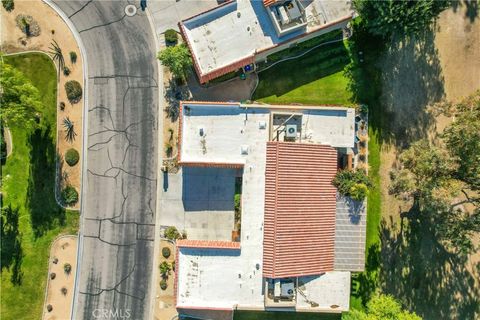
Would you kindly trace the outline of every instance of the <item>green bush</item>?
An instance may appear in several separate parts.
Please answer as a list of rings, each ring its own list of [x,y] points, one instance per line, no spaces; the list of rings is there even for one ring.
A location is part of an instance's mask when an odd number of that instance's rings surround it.
[[[171,250],[167,247],[163,247],[162,250],[162,254],[164,258],[169,258],[171,254]]]
[[[76,52],[72,51],[69,54],[71,62],[74,64],[75,64],[77,60],[77,56]]]
[[[6,11],[10,12],[10,11],[14,10],[14,0],[2,0],[2,4]]]
[[[337,188],[340,194],[348,196],[355,200],[362,201],[364,200],[368,193],[368,190],[372,185],[369,179],[364,170],[342,170],[337,173],[333,181],[333,185]]]
[[[71,148],[67,150],[65,154],[65,160],[69,166],[73,166],[77,164],[79,160],[79,154],[77,150],[72,148]]]
[[[181,238],[181,234],[178,231],[174,226],[171,226],[167,228],[164,233],[164,237],[170,240],[174,240],[179,239]]]
[[[71,205],[69,206],[76,204],[78,201],[78,193],[74,187],[69,185],[62,190],[61,195],[63,202],[67,205]]]
[[[63,74],[66,76],[70,75],[71,72],[69,68],[68,67],[64,67],[63,70]]]
[[[164,34],[166,42],[170,44],[177,44],[178,40],[178,36],[177,32],[173,29],[167,29]]]
[[[167,286],[167,283],[165,279],[162,279],[160,282],[160,287],[162,290],[166,290]]]
[[[79,101],[81,99],[82,95],[82,88],[79,82],[78,82],[74,80],[69,81],[65,83],[65,88],[67,95],[67,97],[71,103],[75,103]]]

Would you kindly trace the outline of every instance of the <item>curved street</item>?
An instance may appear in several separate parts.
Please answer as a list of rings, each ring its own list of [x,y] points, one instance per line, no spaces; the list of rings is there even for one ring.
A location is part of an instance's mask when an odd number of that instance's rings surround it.
[[[149,315],[154,243],[157,176],[158,87],[154,37],[145,12],[140,9],[138,2],[116,1],[67,1],[55,0],[54,2],[72,21],[84,44],[87,56],[88,80],[88,111],[86,163],[86,171],[84,178],[79,266],[73,315],[73,319],[101,319],[118,318],[145,319]],[[125,7],[130,4],[137,6],[137,13],[132,16],[126,14]]]

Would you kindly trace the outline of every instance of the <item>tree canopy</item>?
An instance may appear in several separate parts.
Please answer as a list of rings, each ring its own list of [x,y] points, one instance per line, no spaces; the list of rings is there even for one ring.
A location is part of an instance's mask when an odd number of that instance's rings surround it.
[[[337,173],[333,181],[333,185],[337,188],[340,194],[344,195],[349,196],[353,199],[359,201],[363,201],[367,197],[368,193],[368,188],[372,185],[369,179],[364,170],[342,170]]]
[[[414,143],[400,155],[400,167],[391,172],[392,181],[389,192],[398,197],[413,202],[413,207],[421,213],[436,220],[436,231],[441,239],[461,253],[468,253],[475,249],[471,240],[474,233],[480,231],[480,171],[479,167],[480,159],[480,91],[461,103],[454,105],[448,105],[448,114],[455,114],[455,121],[446,127],[440,139],[434,144],[425,139]],[[467,204],[474,209],[465,209]]]
[[[161,61],[163,65],[169,68],[169,69],[175,77],[183,79],[187,76],[190,71],[192,64],[192,59],[188,47],[184,44],[168,47],[158,53],[157,58]]]
[[[413,313],[406,311],[402,310],[400,303],[395,300],[392,296],[388,295],[378,295],[373,297],[367,304],[367,308],[366,312],[358,310],[352,310],[347,313],[342,315],[342,320],[421,320],[421,318],[413,312]]]
[[[374,1],[368,0],[354,0],[354,6],[372,34],[388,38],[393,35],[398,34],[415,34],[429,28],[431,24],[441,12],[450,5],[450,1],[446,0],[425,0],[415,1],[393,0]]]
[[[0,114],[0,121],[7,126],[14,126],[33,127],[35,124],[35,117],[36,111],[41,109],[40,95],[38,89],[32,85],[30,81],[19,71],[13,67],[0,61],[0,68],[2,71],[0,75],[0,85],[1,89],[0,94],[0,104],[2,107],[2,111]]]

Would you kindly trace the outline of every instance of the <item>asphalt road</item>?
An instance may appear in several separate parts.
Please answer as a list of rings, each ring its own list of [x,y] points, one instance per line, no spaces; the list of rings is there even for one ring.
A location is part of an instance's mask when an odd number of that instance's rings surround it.
[[[83,243],[80,256],[74,319],[146,319],[149,311],[153,259],[156,194],[158,89],[154,39],[145,13],[139,9],[134,17],[126,16],[124,9],[129,2],[139,8],[139,1],[71,1],[53,0],[55,4],[70,18],[81,37],[86,49],[88,65],[88,127],[87,173],[84,178],[84,200],[82,214],[82,227]]]

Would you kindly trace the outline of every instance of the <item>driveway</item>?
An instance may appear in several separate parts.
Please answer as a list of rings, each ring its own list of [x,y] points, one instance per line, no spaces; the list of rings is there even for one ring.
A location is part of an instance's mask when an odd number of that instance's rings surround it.
[[[232,233],[234,226],[234,207],[235,177],[239,175],[236,169],[202,168],[185,167],[175,174],[168,174],[164,181],[164,188],[160,198],[162,214],[158,222],[163,226],[175,226],[180,230],[185,230],[189,239],[202,240],[218,240],[231,241]]]
[[[79,33],[86,50],[88,74],[88,135],[86,155],[86,172],[84,178],[78,277],[76,284],[74,319],[111,319],[116,318],[147,319],[149,310],[153,260],[156,195],[158,93],[154,38],[145,13],[140,10],[132,17],[125,15],[126,1],[68,1],[54,0],[55,4],[68,16]]]

